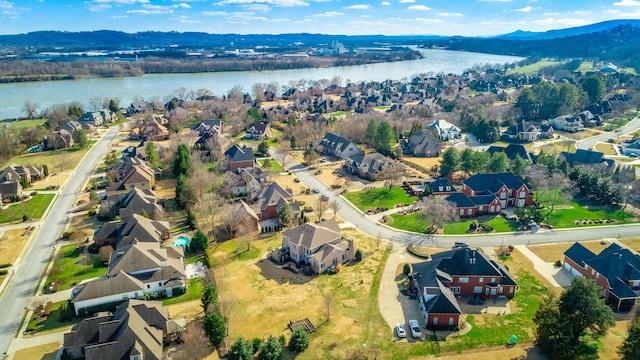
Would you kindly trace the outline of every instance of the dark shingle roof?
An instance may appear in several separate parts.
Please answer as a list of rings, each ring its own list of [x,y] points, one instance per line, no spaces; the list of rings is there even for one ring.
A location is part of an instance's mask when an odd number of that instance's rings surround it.
[[[233,162],[253,160],[254,158],[253,149],[248,147],[241,147],[237,145],[234,145],[226,151],[225,151],[224,155],[228,157]]]
[[[564,255],[576,263],[576,264],[581,265],[587,260],[595,257],[595,254],[581,244],[576,242],[568,249],[564,253]]]
[[[492,155],[497,152],[504,152],[510,160],[514,160],[518,154],[522,159],[531,161],[531,158],[525,147],[521,144],[509,144],[506,148],[499,146],[490,146],[486,151]]]
[[[463,181],[463,183],[475,191],[489,191],[493,193],[497,192],[504,184],[510,189],[518,189],[524,185],[529,187],[522,177],[509,172],[498,173],[476,174]]]
[[[455,204],[457,208],[472,208],[476,206],[476,205],[465,193],[461,192],[454,192],[446,197],[445,200],[451,202]]]
[[[436,194],[442,192],[455,192],[456,190],[455,188],[447,179],[443,178],[438,178],[433,182],[427,185],[429,187],[433,194]]]

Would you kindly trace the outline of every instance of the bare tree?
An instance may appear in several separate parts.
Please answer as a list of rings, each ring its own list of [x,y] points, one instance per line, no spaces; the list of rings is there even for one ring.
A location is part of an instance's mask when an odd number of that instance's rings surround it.
[[[387,165],[380,173],[380,179],[385,180],[384,184],[391,190],[394,187],[399,185],[402,179],[403,172],[400,165],[394,162]]]
[[[100,248],[98,252],[98,255],[101,261],[106,262],[108,262],[110,258],[111,254],[114,250],[112,246],[108,245],[100,247]]]
[[[209,192],[200,197],[197,202],[194,209],[198,215],[198,219],[202,221],[201,219],[206,219],[210,225],[212,232],[215,228],[220,211],[224,202],[223,200],[217,192]]]
[[[199,321],[191,321],[187,326],[187,331],[182,336],[183,343],[180,348],[180,349],[173,357],[173,359],[180,360],[189,360],[202,359],[208,356],[212,351],[209,340],[204,331],[203,327]]]
[[[220,297],[219,302],[220,311],[223,316],[225,323],[226,331],[226,335],[229,336],[230,334],[229,326],[230,322],[230,317],[232,316],[235,309],[238,304],[237,299],[232,295],[227,295],[229,296]]]
[[[456,208],[454,204],[437,196],[430,196],[424,198],[415,205],[421,209],[420,216],[431,224],[432,228],[441,228],[446,224],[450,222],[456,221],[459,217],[456,212]]]
[[[544,201],[548,206],[548,213],[544,216],[548,219],[549,215],[554,211],[556,205],[566,201],[572,197],[575,187],[565,174],[558,170],[549,171],[547,167],[543,165],[535,164],[527,168],[526,172],[526,178],[533,186],[535,191],[534,194],[536,202]]]
[[[342,205],[342,204],[338,199],[334,199],[329,202],[329,206],[333,212],[335,218]]]
[[[284,151],[280,151],[282,152],[278,153],[277,159],[281,164],[285,172],[287,169],[286,167],[288,158],[288,153]]]
[[[314,211],[318,218],[318,221],[321,221],[323,216],[329,208],[329,204],[328,201],[324,201],[318,198],[315,203],[315,207]]]
[[[37,105],[34,101],[26,100],[23,105],[23,110],[28,120],[29,119],[35,119],[37,116]]]
[[[323,308],[322,308],[327,322],[331,321],[331,316],[334,310],[335,304],[335,298],[333,294],[326,294],[323,299]]]
[[[104,101],[105,100],[99,97],[93,97],[88,101],[91,110],[95,112],[101,110],[103,107]]]

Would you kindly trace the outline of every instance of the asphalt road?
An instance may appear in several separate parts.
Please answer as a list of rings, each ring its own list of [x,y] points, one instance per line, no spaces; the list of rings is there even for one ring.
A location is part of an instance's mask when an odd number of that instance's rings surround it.
[[[640,128],[640,117],[637,117],[632,120],[626,124],[615,131],[609,132],[591,137],[578,141],[576,145],[578,149],[588,150],[593,148],[597,142],[605,142],[609,139],[614,139],[620,136],[624,135],[629,134],[636,131]]]
[[[640,235],[640,224],[632,224],[583,228],[579,229],[560,229],[548,230],[542,229],[534,233],[529,231],[525,232],[470,235],[427,235],[407,232],[387,227],[371,220],[332,189],[313,175],[302,165],[294,164],[290,157],[287,161],[292,164],[289,168],[301,181],[307,188],[320,188],[320,193],[329,197],[329,201],[338,200],[341,204],[338,214],[343,220],[351,223],[359,230],[370,235],[408,244],[415,243],[427,246],[446,247],[452,247],[455,241],[464,241],[475,247],[526,244],[536,244],[596,240],[606,238],[615,238]]]
[[[44,271],[48,265],[54,244],[63,230],[67,217],[67,213],[72,206],[78,192],[82,191],[82,187],[95,166],[101,158],[109,149],[109,145],[118,133],[118,127],[114,127],[90,149],[61,190],[47,217],[42,223],[34,239],[21,264],[16,267],[14,276],[0,300],[0,351],[5,355],[20,326],[31,297],[37,289]]]

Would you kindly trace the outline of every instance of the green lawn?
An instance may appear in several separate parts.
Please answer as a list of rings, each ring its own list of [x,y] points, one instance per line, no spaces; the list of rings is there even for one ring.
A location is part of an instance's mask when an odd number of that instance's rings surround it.
[[[508,70],[506,74],[512,74],[516,73],[523,74],[537,74],[542,68],[560,64],[562,63],[559,61],[545,60],[541,60],[541,61],[514,69]]]
[[[572,209],[556,209],[549,217],[548,223],[559,228],[570,228],[582,226],[586,226],[588,225],[576,225],[572,222],[576,220],[616,219],[628,218],[632,217],[630,214],[624,213],[618,209],[610,207],[608,208],[602,208],[598,204],[596,209],[590,209],[585,207],[586,205],[575,202],[564,204],[561,206],[572,206]],[[608,224],[590,224],[589,226],[606,225]]]
[[[269,159],[269,167],[267,168],[264,167],[264,162],[265,164],[266,159],[262,159],[264,160],[258,160],[258,161],[263,167],[263,169],[268,170],[266,171],[278,173],[283,171],[283,169],[282,165],[273,159]]]
[[[346,193],[344,197],[358,208],[363,211],[373,208],[392,208],[397,204],[413,204],[417,199],[417,197],[411,197],[406,194],[403,189],[399,187],[395,187],[390,190],[386,187],[384,188],[372,189]]]
[[[325,114],[326,117],[337,116],[344,116],[354,111],[337,111],[335,112]]]
[[[407,215],[395,214],[391,214],[391,216],[394,220],[389,226],[399,229],[409,231],[421,233],[425,233],[428,229],[430,225],[429,222],[421,218],[419,212],[415,212],[415,213]]]
[[[40,332],[57,329],[65,327],[71,326],[78,322],[78,318],[72,316],[64,321],[62,320],[63,306],[66,301],[61,301],[53,304],[52,310],[49,316],[45,317],[41,317],[37,316],[36,311],[30,320],[27,327],[27,331],[35,331]]]
[[[164,306],[200,299],[202,296],[203,287],[202,283],[202,279],[196,278],[190,278],[189,281],[189,287],[186,293],[181,295],[170,298],[164,299],[162,302],[163,306]]]
[[[13,122],[9,122],[5,123],[8,124],[12,127],[16,129],[22,129],[34,127],[44,126],[44,125],[46,121],[45,119],[37,119],[33,120],[22,120]]]
[[[53,269],[48,279],[48,283],[56,281],[62,281],[60,290],[64,290],[72,287],[84,280],[99,277],[106,275],[107,267],[102,264],[102,261],[98,260],[95,256],[83,254],[76,244],[62,246],[53,266]]]
[[[54,197],[54,194],[38,194],[33,196],[31,200],[25,203],[18,203],[12,205],[5,210],[0,211],[0,223],[4,223],[14,221],[22,221],[23,215],[27,215],[31,219],[40,219]]]
[[[494,232],[511,232],[519,230],[519,224],[514,221],[509,221],[505,219],[501,216],[494,216],[494,217],[482,223],[490,225],[494,228]],[[446,234],[466,234],[466,230],[468,229],[470,224],[477,220],[472,219],[464,221],[458,222],[445,225],[444,232]]]

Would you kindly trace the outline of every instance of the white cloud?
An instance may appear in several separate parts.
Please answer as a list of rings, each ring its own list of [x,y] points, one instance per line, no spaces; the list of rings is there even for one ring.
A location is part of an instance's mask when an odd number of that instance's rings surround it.
[[[525,7],[517,9],[514,9],[514,11],[521,12],[531,12],[532,9],[533,11],[533,7],[531,6],[527,6]]]
[[[259,12],[268,12],[272,10],[272,9],[269,5],[263,4],[251,4],[253,5],[245,6],[245,7],[247,10]]]
[[[415,21],[431,24],[440,24],[444,23],[444,21],[440,19],[422,18],[416,18]]]
[[[640,6],[640,1],[636,0],[622,0],[618,2],[614,2],[613,5],[616,6],[631,7]]]
[[[288,7],[299,6],[309,6],[309,3],[302,0],[224,0],[217,3],[217,5],[243,5],[264,4],[274,6]]]
[[[415,3],[415,0],[400,0],[399,3]]]
[[[385,1],[381,2],[381,5],[384,6],[390,6],[391,4],[391,3],[387,1]]]
[[[510,2],[513,0],[479,0],[482,2]]]
[[[560,14],[559,12],[546,12],[542,14],[545,16],[556,16]]]
[[[92,0],[96,3],[106,3],[123,4],[127,5],[138,4],[148,4],[150,0]]]
[[[138,9],[136,10],[127,10],[126,13],[129,14],[150,15],[155,15],[170,14],[174,13],[172,9]]]
[[[224,11],[205,11],[201,13],[204,16],[229,16],[229,13]]]
[[[102,4],[104,3],[100,4],[90,4],[87,6],[87,10],[91,12],[99,12],[113,8],[112,7],[112,6],[108,4]]]
[[[335,11],[328,11],[324,13],[320,13],[312,15],[312,16],[317,17],[332,17],[344,15],[344,13]]]
[[[439,16],[444,17],[461,17],[464,15],[461,13],[457,13],[445,12],[441,12],[436,14]]]
[[[353,5],[345,7],[345,9],[358,10],[363,10],[371,8],[371,5],[365,4],[355,4],[357,5]]]
[[[118,14],[120,15],[116,15],[110,16],[110,18],[115,19],[128,18],[128,16],[126,15]]]
[[[194,19],[188,16],[179,16],[177,17],[171,18],[171,20],[175,20],[181,23],[186,24],[202,23],[202,21],[200,20]]]
[[[178,6],[179,8],[188,9],[192,8],[191,5],[190,5],[186,3],[182,3],[178,4]]]
[[[413,6],[409,6],[407,9],[411,10],[422,11],[428,11],[432,9],[427,6],[423,5],[411,5]]]

